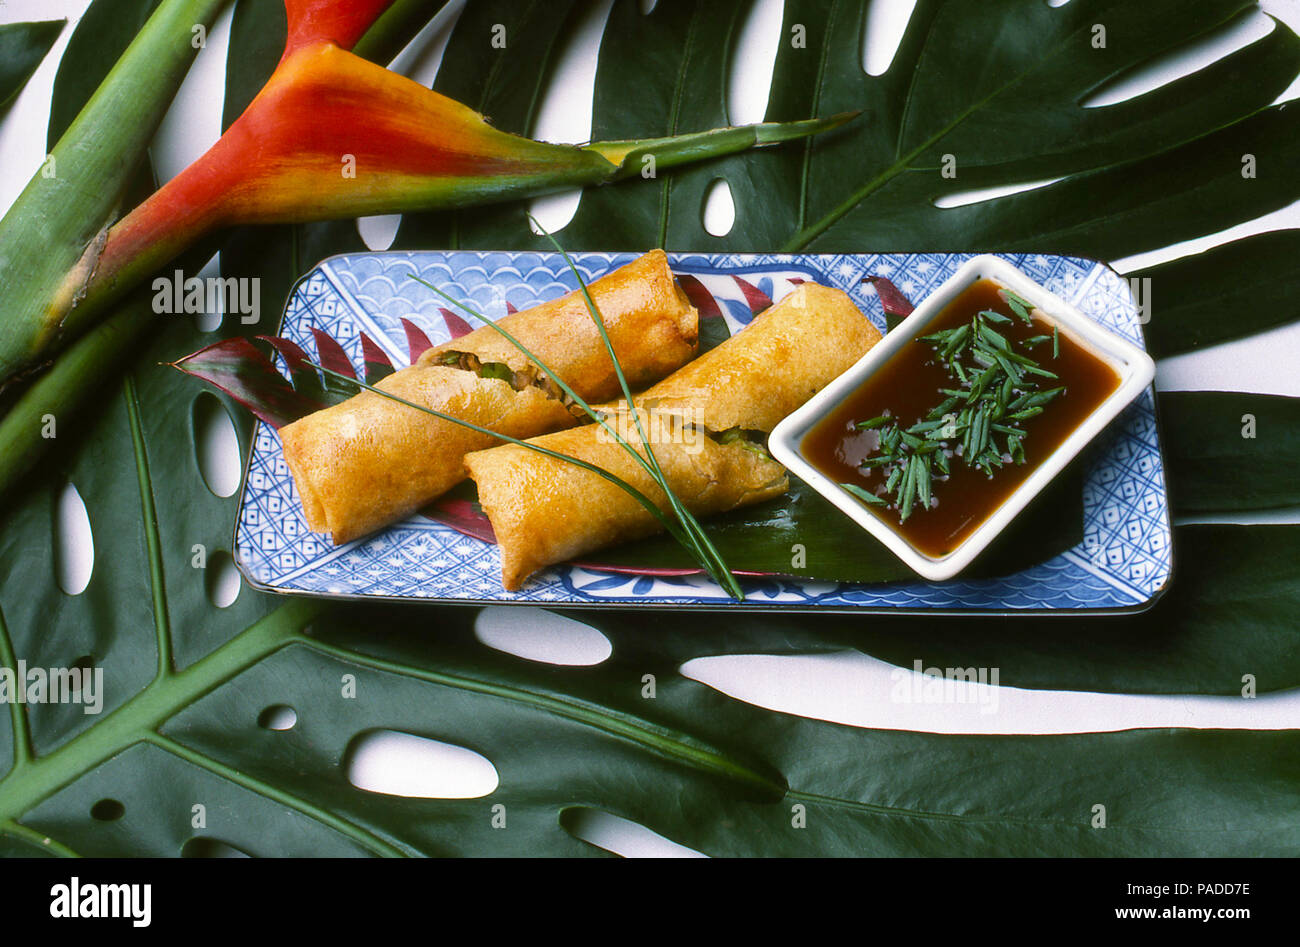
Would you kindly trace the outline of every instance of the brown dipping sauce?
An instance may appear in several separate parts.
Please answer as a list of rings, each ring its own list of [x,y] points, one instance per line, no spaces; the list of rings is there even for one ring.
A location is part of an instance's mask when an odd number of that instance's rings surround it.
[[[1111,367],[1062,330],[1059,335],[1059,356],[1053,359],[1051,341],[1024,349],[1024,341],[1036,335],[1052,335],[1054,325],[1034,309],[1032,325],[1016,317],[992,280],[983,279],[956,296],[924,330],[923,335],[961,326],[982,310],[993,310],[1012,319],[995,327],[1019,351],[1027,352],[1041,367],[1058,375],[1060,380],[1040,378],[1040,389],[1064,386],[1066,390],[1047,405],[1040,415],[1015,423],[1025,431],[1023,464],[1007,463],[991,476],[952,455],[947,479],[934,479],[931,492],[938,503],[925,510],[918,503],[904,523],[894,507],[869,508],[922,554],[938,559],[952,552],[984,522],[1120,384],[1121,379]],[[855,423],[889,413],[905,428],[921,420],[947,397],[938,389],[963,387],[936,360],[931,344],[918,340],[904,346],[807,433],[801,444],[801,452],[813,466],[837,483],[853,483],[872,493],[884,494],[885,471],[880,468],[859,470],[858,463],[877,453],[878,430],[858,430]]]

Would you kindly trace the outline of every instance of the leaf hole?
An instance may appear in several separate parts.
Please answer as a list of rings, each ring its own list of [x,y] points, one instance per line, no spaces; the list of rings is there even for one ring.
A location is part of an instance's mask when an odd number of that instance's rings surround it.
[[[475,619],[474,634],[480,642],[496,650],[534,661],[564,666],[593,666],[607,660],[612,652],[612,643],[601,632],[584,623],[540,608],[517,606],[489,606],[480,611]]]
[[[717,237],[726,236],[734,226],[735,218],[735,207],[734,200],[728,181],[720,178],[711,182],[706,192],[702,213],[703,225],[708,233]]]
[[[916,5],[916,0],[870,0],[865,13],[861,56],[863,71],[872,76],[882,76],[889,70],[905,35]]]
[[[365,791],[400,797],[457,799],[482,797],[491,794],[500,784],[495,766],[484,756],[471,749],[406,732],[384,729],[366,732],[353,739],[344,763],[348,781]]]
[[[236,600],[242,587],[242,579],[229,553],[222,550],[218,550],[209,556],[205,573],[205,588],[210,601],[216,608],[226,608]]]
[[[212,332],[219,328],[224,320],[226,297],[225,292],[210,293],[204,292],[205,306],[203,311],[193,314],[192,318],[197,329],[202,332]],[[208,281],[221,278],[221,255],[219,251],[210,258],[197,275],[205,287],[211,285]],[[206,308],[208,300],[214,304],[211,312]]]
[[[109,798],[104,798],[93,804],[90,811],[91,817],[98,821],[107,822],[117,821],[125,815],[125,807],[120,801]]]
[[[639,10],[642,15],[648,15],[653,12],[657,5],[657,0],[638,0],[638,4]]]
[[[692,658],[680,665],[679,674],[734,699],[770,710],[819,719],[832,719],[839,709],[843,694],[852,690],[843,688],[842,681],[857,668],[846,668],[842,659],[848,652],[815,655],[778,655],[744,654]],[[812,680],[819,680],[819,687],[798,686]]]
[[[78,672],[75,676],[71,677],[71,694],[79,697],[83,689],[83,683],[86,683],[89,676],[94,674],[96,667],[94,655],[86,654],[74,659],[69,668]]]
[[[1217,29],[1160,53],[1145,62],[1140,63],[1105,81],[1082,99],[1080,105],[1084,108],[1102,108],[1119,104],[1150,93],[1207,67],[1268,35],[1276,26],[1271,18],[1255,9],[1246,11]]]
[[[763,122],[769,103],[776,56],[782,40],[784,0],[758,0],[752,4],[739,31],[730,64],[727,94],[727,112],[730,124],[737,125]]]
[[[285,731],[293,728],[297,722],[297,713],[292,707],[282,704],[268,706],[262,710],[257,719],[258,726],[264,729],[279,731]]]
[[[552,143],[579,144],[591,140],[595,79],[601,41],[614,0],[595,0],[583,8],[563,44],[541,97],[531,137]],[[538,223],[529,222],[533,233],[540,233],[539,224],[552,234],[562,230],[575,216],[581,200],[581,189],[571,189],[562,192],[535,198],[529,202],[529,213],[536,217]]]
[[[362,217],[357,218],[356,223],[358,233],[367,248],[373,251],[385,251],[393,244],[402,220],[402,214],[388,214]]]
[[[204,391],[196,397],[192,406],[192,424],[196,463],[206,486],[217,497],[230,497],[238,489],[240,477],[240,454],[237,435],[233,422],[224,404],[213,393]]]
[[[918,706],[918,702],[903,702],[898,696],[901,681],[911,682],[913,673],[854,651],[839,651],[817,654],[730,654],[692,658],[681,665],[678,673],[728,697],[770,711],[849,726],[962,733],[958,714],[971,714],[967,719],[994,720],[987,710],[997,686],[978,683],[978,668],[975,682],[963,680],[952,685],[964,699]],[[1005,718],[997,717],[998,722],[1005,725]],[[935,716],[923,716],[928,709]]]
[[[1071,1],[1069,0],[1046,0],[1047,5],[1052,8],[1059,8],[1064,6]]]
[[[60,494],[56,510],[55,549],[55,567],[58,583],[62,591],[69,595],[79,595],[85,590],[92,576],[95,558],[94,541],[88,514],[83,500],[75,484],[68,482]]]
[[[191,838],[185,842],[180,851],[180,857],[185,858],[250,858],[249,854],[220,840],[209,837],[202,836]]]
[[[657,858],[703,858],[707,856],[700,852],[672,841],[644,826],[628,819],[592,807],[569,807],[560,814],[560,825],[572,836],[602,849],[624,857]]]
[[[460,17],[467,5],[468,0],[449,0],[393,59],[388,68],[427,87],[432,87],[439,71],[450,37]]]
[[[581,201],[582,188],[574,188],[551,194],[539,196],[531,200],[528,212],[534,219],[529,219],[529,227],[534,234],[557,233],[569,224],[576,214]]]
[[[233,5],[227,5],[217,16],[160,121],[150,143],[149,154],[158,184],[164,184],[194,162],[216,143],[222,133],[224,96],[213,91],[224,89],[227,58],[234,10]],[[193,40],[187,27],[186,43]]]
[[[1035,181],[993,187],[961,190],[938,196],[932,200],[934,206],[940,208],[955,208],[988,201],[1049,186],[1063,180],[1063,176]]]

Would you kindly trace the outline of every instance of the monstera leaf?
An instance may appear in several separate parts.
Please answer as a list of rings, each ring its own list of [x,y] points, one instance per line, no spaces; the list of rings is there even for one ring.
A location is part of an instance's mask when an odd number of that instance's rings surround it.
[[[604,612],[578,614],[612,639],[613,657],[595,668],[551,668],[489,650],[474,640],[472,609],[347,607],[243,592],[223,609],[211,594],[227,558],[236,498],[215,496],[202,476],[197,433],[207,416],[226,411],[246,452],[251,418],[164,365],[223,336],[264,334],[293,281],[320,257],[363,247],[353,221],[236,232],[222,248],[222,275],[262,279],[264,322],[203,333],[186,316],[162,316],[96,408],[58,427],[56,453],[0,510],[0,664],[104,669],[104,713],[86,716],[78,703],[12,705],[0,732],[0,851],[17,854],[172,854],[193,850],[193,806],[206,807],[205,837],[250,854],[585,854],[599,851],[568,832],[585,809],[619,814],[707,854],[1295,854],[1300,754],[1295,732],[1141,731],[1085,735],[974,737],[857,729],[755,708],[682,676],[680,662],[703,654],[859,649],[895,662],[1000,667],[1002,684],[1114,691],[1237,694],[1247,673],[1265,690],[1300,685],[1294,626],[1300,527],[1179,526],[1175,583],[1148,615],[1073,622],[746,616],[728,621]],[[1295,200],[1295,110],[1268,104],[1294,79],[1300,53],[1285,26],[1195,75],[1131,102],[1090,110],[1079,103],[1130,69],[1227,21],[1251,4],[1010,0],[984,4],[920,2],[888,73],[869,78],[859,64],[865,4],[787,2],[767,118],[776,119],[864,108],[866,115],[822,142],[589,191],[561,236],[569,249],[1035,249],[1115,258],[1218,230]],[[726,75],[749,4],[659,1],[648,16],[632,0],[617,0],[610,15],[597,69],[593,138],[665,133],[725,124]],[[447,46],[437,85],[512,131],[529,131],[560,50],[582,9],[571,2],[485,2],[464,10]],[[1184,511],[1252,510],[1294,503],[1291,438],[1197,438],[1197,418],[1227,430],[1237,411],[1280,425],[1295,412],[1291,402],[1245,395],[1162,397],[1173,500]],[[487,797],[458,800],[399,798],[360,790],[347,779],[357,742],[376,730],[397,730],[470,748],[493,762],[501,785]],[[1206,266],[1151,270],[1162,354],[1180,349],[1174,321],[1214,328],[1191,344],[1209,344],[1286,320],[1218,320],[1202,299],[1231,300],[1253,252],[1225,248]],[[539,247],[519,205],[403,218],[397,247]],[[227,72],[226,115],[235,115],[274,66],[284,27],[279,4],[245,0],[237,5]],[[57,586],[55,524],[69,482],[85,504],[96,552],[92,577],[79,595]],[[1250,271],[1254,296],[1288,305],[1297,268],[1279,244],[1259,244],[1281,267]],[[67,103],[116,53],[81,40],[85,56],[62,63],[55,101]],[[717,179],[727,180],[737,207],[735,227],[723,238],[703,230],[703,197]],[[1057,184],[964,207],[935,206],[945,193],[1061,177]],[[1245,492],[1221,470],[1239,461],[1265,473]],[[291,729],[274,730],[265,711],[283,704],[297,713]],[[483,54],[494,24],[512,38],[500,56]],[[1242,155],[1256,157],[1259,177],[1242,177]],[[112,0],[97,0],[84,23],[102,18]],[[1175,293],[1191,272],[1201,293]]]
[[[563,235],[568,247],[626,249],[649,245],[708,250],[1020,249],[1116,258],[1210,232],[1288,204],[1300,195],[1300,185],[1286,171],[1296,160],[1296,109],[1268,106],[1292,81],[1300,64],[1300,40],[1280,22],[1266,37],[1196,73],[1136,99],[1100,108],[1083,107],[1089,96],[1158,55],[1198,38],[1256,6],[1247,0],[1125,2],[1121,0],[1076,0],[1054,9],[1040,0],[1004,0],[983,4],[920,0],[887,73],[869,77],[862,67],[864,4],[799,2],[786,2],[767,115],[769,121],[863,109],[863,117],[813,145],[719,161],[672,176],[587,192]],[[614,4],[597,69],[592,135],[597,138],[681,131],[725,120],[729,65],[750,4],[740,0],[701,4],[664,0],[646,17],[633,2]],[[530,127],[564,23],[553,11],[573,5],[487,2],[465,12],[453,34],[436,87],[481,109],[512,132]],[[397,246],[541,247],[524,220],[522,206],[436,217],[407,216]],[[729,234],[718,238],[705,231],[702,212],[707,190],[718,179],[727,181],[737,209]],[[1060,177],[1052,186],[961,207],[937,207],[934,201],[970,189],[1023,184]],[[504,62],[480,55],[479,38],[501,22],[510,36],[528,36],[528,49]],[[1256,155],[1261,177],[1242,177],[1242,156]]]
[[[3,24],[0,28],[0,115],[9,106],[55,41],[64,26],[64,20]]]
[[[171,855],[191,844],[193,805],[207,810],[205,838],[247,854],[351,855],[599,854],[567,832],[591,809],[633,820],[681,844],[714,855],[1115,855],[1291,854],[1300,843],[1300,738],[1290,732],[1145,731],[1041,737],[956,737],[858,729],[759,710],[685,678],[638,633],[624,655],[622,636],[614,633],[614,656],[598,668],[547,668],[487,653],[473,638],[465,610],[339,613],[301,634],[312,605],[289,605],[179,674],[161,677],[132,704],[36,764],[23,763],[6,779],[4,810],[32,802],[19,830],[9,827],[10,852]],[[391,729],[466,747],[492,761],[500,786],[487,797],[452,800],[379,796],[356,789],[345,776],[356,737]],[[287,730],[267,727],[268,700],[293,710],[297,720]],[[126,634],[143,664],[152,657],[153,636],[139,627]],[[36,802],[58,778],[87,774]]]

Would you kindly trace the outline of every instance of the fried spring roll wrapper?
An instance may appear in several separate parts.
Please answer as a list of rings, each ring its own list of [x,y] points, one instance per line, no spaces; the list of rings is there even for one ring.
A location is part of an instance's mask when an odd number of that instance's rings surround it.
[[[652,535],[663,528],[656,518],[620,487],[585,469],[509,444],[468,455],[465,462],[478,485],[479,499],[492,524],[501,551],[503,587],[512,591],[520,588],[529,575],[545,567],[611,544]],[[721,445],[704,435],[692,443],[655,443],[655,456],[677,496],[697,517],[717,513],[780,495],[789,487],[784,467],[743,447]],[[669,510],[668,499],[657,484],[625,450],[593,424],[536,438],[532,442],[593,464],[630,483],[662,509]]]
[[[627,380],[636,390],[678,369],[695,355],[698,338],[698,314],[676,282],[663,249],[655,249],[588,285]],[[614,367],[580,289],[557,299],[495,320],[589,403],[615,397],[620,391]],[[484,327],[423,352],[417,364],[436,364],[442,352],[472,352],[483,362],[503,362],[517,371],[527,368],[529,361],[510,341],[489,327]]]
[[[336,544],[346,543],[414,512],[465,478],[464,454],[492,446],[498,440],[364,390],[349,400],[297,420],[280,430],[285,457],[313,531],[331,533]],[[486,326],[423,353],[416,363],[385,378],[377,387],[412,402],[516,438],[527,438],[573,425],[577,421],[559,400],[531,383],[518,390],[510,382],[440,363],[443,352],[468,353],[484,363],[502,362],[518,373],[536,372],[518,348]],[[655,250],[588,285],[622,367],[633,384],[647,384],[680,366],[695,353],[699,316],[675,282],[663,251]],[[619,391],[614,366],[579,290],[555,300],[497,321],[588,402],[611,398]]]
[[[843,291],[813,283],[803,283],[734,336],[635,397],[637,406],[656,412],[680,415],[718,434],[733,428],[770,433],[778,423],[851,366],[882,337]],[[607,407],[626,411],[625,402]]]
[[[859,359],[881,336],[843,292],[806,283],[730,339],[636,398],[637,409],[669,485],[693,514],[704,517],[778,496],[789,487],[785,469],[766,455],[737,443],[723,445],[708,435],[736,428],[765,433]],[[464,459],[496,535],[502,560],[502,581],[506,590],[517,590],[533,572],[615,543],[651,535],[663,528],[658,520],[620,487],[583,468],[510,444],[470,454]],[[593,464],[630,483],[667,512],[670,506],[655,481],[599,426],[589,425],[537,438],[530,442]],[[639,444],[625,404],[609,405],[612,426],[632,444]]]

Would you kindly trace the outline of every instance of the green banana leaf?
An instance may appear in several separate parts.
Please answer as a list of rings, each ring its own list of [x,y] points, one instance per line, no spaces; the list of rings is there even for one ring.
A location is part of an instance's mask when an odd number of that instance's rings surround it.
[[[620,815],[709,854],[1296,854],[1297,733],[1156,730],[1068,736],[980,737],[863,730],[757,709],[679,675],[678,664],[696,654],[858,649],[898,663],[1001,667],[1003,685],[1112,691],[1238,694],[1243,673],[1257,675],[1261,691],[1300,685],[1294,636],[1300,527],[1180,526],[1174,586],[1148,615],[1072,622],[746,616],[743,622],[633,612],[580,612],[614,641],[614,657],[594,669],[542,667],[486,649],[472,638],[472,609],[379,609],[281,601],[245,588],[228,608],[214,608],[207,587],[229,543],[236,501],[208,491],[196,455],[199,386],[162,365],[213,340],[184,317],[163,317],[141,340],[127,377],[61,430],[50,460],[0,507],[0,663],[59,668],[81,660],[105,670],[105,714],[87,717],[76,704],[13,706],[0,731],[0,853],[177,854],[193,836],[190,806],[206,801],[210,836],[251,854],[598,854],[566,831],[586,807]],[[771,249],[1024,248],[1118,258],[1219,229],[1295,200],[1293,175],[1240,179],[1240,154],[1251,150],[1265,169],[1295,166],[1295,111],[1267,106],[1296,73],[1295,39],[1285,27],[1200,74],[1142,99],[1085,114],[1076,101],[1143,60],[1228,20],[1247,3],[1089,2],[920,3],[890,73],[868,81],[857,62],[864,4],[791,3],[782,29],[804,25],[807,48],[780,47],[768,118],[866,108],[872,115],[821,146],[746,157],[589,191],[561,237],[569,248]],[[598,65],[593,138],[615,138],[724,123],[725,75],[748,4],[660,1],[648,17],[622,0],[615,4]],[[466,9],[450,41],[437,85],[514,131],[527,130],[577,8],[572,4],[483,2]],[[390,727],[473,748],[495,763],[501,787],[477,800],[410,800],[366,792],[348,783],[344,769],[360,736]],[[224,276],[263,276],[263,312],[273,315],[294,279],[322,256],[362,246],[351,223],[241,230],[222,249]],[[519,206],[403,218],[397,247],[538,247]],[[1248,445],[1185,440],[1169,460],[1174,501],[1212,503],[1225,484],[1196,467],[1237,449],[1282,466],[1291,442],[1263,434],[1272,412],[1259,407],[1261,436]],[[83,593],[67,596],[53,580],[58,497],[71,481],[88,509],[97,558]],[[236,9],[226,105],[257,89],[279,53],[278,38],[252,45],[269,4],[243,0]],[[930,200],[948,191],[1064,175],[1062,183],[967,208],[939,209]],[[709,236],[700,221],[704,191],[719,176],[730,182],[738,215],[727,237]],[[483,57],[480,26],[498,22],[530,40],[504,57]],[[1224,266],[1199,272],[1205,292],[1227,299],[1238,277]],[[258,725],[263,708],[290,704],[299,722],[286,732]],[[1112,45],[1104,52],[1070,42],[1104,19]],[[246,450],[251,419],[221,399]],[[957,155],[958,178],[945,181],[935,171],[944,153]],[[1286,491],[1278,483],[1244,502],[1275,505]],[[342,675],[357,675],[358,700],[340,698]],[[123,803],[119,819],[95,818],[106,798]],[[1109,829],[1090,828],[1095,804],[1107,805]],[[1239,405],[1207,395],[1224,423]],[[221,335],[271,331],[229,320]],[[507,829],[491,829],[493,804],[506,806]],[[641,698],[644,674],[656,675],[656,698]],[[807,828],[794,829],[792,806],[804,806]]]
[[[775,500],[708,519],[703,525],[706,533],[732,571],[807,578],[816,580],[871,583],[915,580],[915,574],[890,551],[803,482],[793,478],[788,492]],[[1057,478],[980,558],[962,573],[963,578],[982,578],[1009,575],[1043,562],[1081,542],[1083,535],[1083,471],[1077,466]],[[589,559],[600,567],[614,566],[629,570],[651,568],[699,570],[688,552],[670,537],[660,536],[621,545],[593,554]],[[792,568],[792,550],[797,546],[805,550],[807,561],[801,568]]]
[[[0,26],[0,115],[4,114],[56,40],[66,22],[65,20],[7,23]]]

